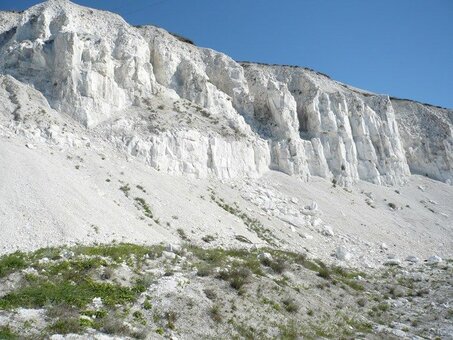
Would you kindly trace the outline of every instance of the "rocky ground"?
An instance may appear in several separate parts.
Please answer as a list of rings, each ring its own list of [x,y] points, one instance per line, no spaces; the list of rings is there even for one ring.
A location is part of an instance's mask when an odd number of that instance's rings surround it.
[[[434,338],[447,339],[453,336],[452,282],[453,261],[433,259],[429,262],[406,262],[402,265],[389,265],[379,269],[357,271],[352,269],[327,264],[305,255],[268,248],[249,247],[229,250],[210,246],[212,241],[206,237],[204,247],[195,246],[188,241],[188,236],[180,229],[181,246],[170,245],[142,246],[124,244],[47,248],[31,253],[16,253],[0,258],[0,337],[8,339],[21,338],[83,339],[88,337],[101,339],[119,336],[123,338],[239,339],[272,338],[292,339],[305,338]]]

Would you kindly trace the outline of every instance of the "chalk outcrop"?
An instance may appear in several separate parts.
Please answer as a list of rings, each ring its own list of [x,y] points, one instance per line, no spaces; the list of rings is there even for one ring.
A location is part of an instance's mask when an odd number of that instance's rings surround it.
[[[23,124],[21,110],[13,84],[23,83],[31,86],[37,97],[29,105],[41,105],[63,116],[67,115],[127,153],[143,159],[150,166],[172,174],[187,174],[192,176],[228,178],[261,175],[270,168],[308,180],[310,176],[321,176],[342,185],[351,185],[360,180],[384,185],[403,184],[411,172],[422,174],[447,182],[453,181],[453,111],[407,101],[398,100],[352,88],[306,68],[237,62],[222,53],[192,45],[161,29],[152,26],[134,27],[115,14],[82,7],[65,0],[49,0],[22,13],[0,12],[0,94],[2,98],[2,117],[7,120],[3,125]],[[38,134],[47,128],[40,125]]]

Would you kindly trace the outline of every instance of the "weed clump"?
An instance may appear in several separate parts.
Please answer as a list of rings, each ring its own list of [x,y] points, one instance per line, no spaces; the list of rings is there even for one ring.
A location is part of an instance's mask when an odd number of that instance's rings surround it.
[[[17,270],[23,269],[27,267],[27,263],[25,258],[25,254],[24,254],[20,252],[16,252],[14,253],[6,256],[0,259],[0,278],[4,277],[13,272]]]
[[[219,305],[217,303],[210,308],[209,312],[211,319],[218,323],[222,321],[221,309]]]
[[[264,227],[261,222],[257,219],[249,217],[248,215],[240,210],[237,204],[235,206],[227,204],[223,199],[216,196],[215,192],[211,190],[211,200],[217,204],[220,207],[229,213],[238,217],[242,220],[248,229],[256,234],[260,238],[270,244],[270,245],[277,246],[276,241],[277,239],[270,229]]]
[[[204,291],[203,291],[208,299],[213,300],[215,300],[217,297],[217,295],[213,289],[207,288],[208,289],[204,289]]]
[[[329,269],[324,267],[322,267],[318,269],[318,273],[317,275],[322,278],[327,280],[331,278],[331,273]]]
[[[139,197],[135,197],[135,201],[138,206],[138,207],[142,209],[145,216],[151,219],[155,218],[154,217],[150,207],[144,199]]]
[[[215,237],[211,235],[206,235],[202,237],[202,240],[207,243],[210,243],[215,240]]]
[[[289,298],[287,298],[282,301],[282,302],[285,308],[285,310],[291,313],[295,313],[298,312],[299,308],[299,307],[295,301],[296,300]]]
[[[123,192],[126,197],[129,197],[130,188],[129,184],[124,184],[126,185],[121,186],[119,189]]]
[[[183,229],[178,227],[177,232],[180,238],[184,241],[189,241],[189,239],[187,235]]]
[[[176,312],[172,311],[169,311],[165,313],[165,318],[167,321],[167,328],[172,329],[170,330],[174,330],[176,329],[175,322],[177,321],[177,317],[178,317]]]
[[[247,268],[242,267],[238,268],[234,268],[230,270],[224,270],[220,272],[218,277],[223,280],[229,282],[231,287],[238,291],[249,281],[251,275],[251,271]]]

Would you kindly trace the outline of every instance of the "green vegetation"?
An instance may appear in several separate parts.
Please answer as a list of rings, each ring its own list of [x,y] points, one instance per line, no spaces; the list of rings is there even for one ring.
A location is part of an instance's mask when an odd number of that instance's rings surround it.
[[[218,278],[229,282],[231,287],[239,291],[240,291],[243,286],[247,283],[248,283],[251,275],[251,272],[248,268],[244,267],[240,267],[238,266],[229,270],[224,270],[219,273]]]
[[[5,340],[14,340],[19,339],[19,336],[11,330],[11,328],[7,326],[2,326],[4,327],[0,327],[0,339]]]
[[[0,278],[4,277],[13,272],[27,267],[27,263],[25,259],[25,254],[24,254],[20,252],[15,252],[15,253],[5,256],[0,259]]]
[[[19,307],[36,308],[63,303],[73,305],[81,308],[90,302],[96,297],[101,297],[105,304],[112,307],[116,304],[122,304],[133,301],[141,291],[136,290],[138,289],[121,287],[116,285],[95,282],[83,276],[76,281],[53,278],[52,282],[47,280],[38,280],[3,297],[0,301],[0,309],[9,309]]]
[[[249,217],[246,213],[241,211],[237,205],[233,206],[226,203],[222,198],[218,198],[213,190],[211,188],[210,193],[211,200],[217,204],[220,207],[229,213],[238,217],[239,217],[250,231],[255,233],[261,239],[265,241],[270,245],[277,246],[277,239],[270,229],[264,227],[261,222],[257,219]]]
[[[215,240],[215,237],[211,235],[206,235],[202,237],[202,240],[207,243],[210,243]]]
[[[44,333],[49,334],[66,334],[73,333],[80,334],[88,327],[102,330],[106,333],[132,335],[122,324],[117,317],[108,317],[112,314],[118,315],[118,306],[128,306],[136,302],[139,297],[153,282],[153,277],[149,275],[142,275],[130,285],[126,286],[111,282],[107,283],[102,281],[110,279],[118,265],[126,263],[130,268],[138,270],[146,258],[153,258],[160,257],[164,248],[161,244],[149,247],[130,244],[112,244],[114,245],[80,246],[68,248],[45,248],[28,254],[16,253],[0,257],[0,272],[2,277],[29,267],[29,273],[25,274],[19,287],[0,298],[0,308],[7,311],[18,307],[27,308],[44,308],[53,322],[45,328]],[[10,328],[4,327],[0,329],[0,339],[13,339],[17,338]],[[100,299],[103,308],[91,311],[90,306],[94,298]],[[145,321],[138,312],[133,315],[133,320],[139,324],[144,325]],[[148,299],[144,305],[145,310],[152,307]]]
[[[221,309],[220,305],[216,304],[215,304],[210,308],[209,313],[211,318],[216,322],[221,322],[222,320]]]
[[[119,189],[123,192],[126,197],[129,197],[130,188],[129,184],[124,184],[126,185],[122,185]]]
[[[51,334],[84,334],[89,327],[103,333],[140,338],[152,332],[167,336],[175,332],[185,334],[186,316],[200,304],[204,309],[197,315],[216,328],[229,327],[232,338],[276,338],[288,339],[325,337],[330,338],[352,338],[360,334],[370,333],[375,323],[387,324],[395,309],[385,298],[399,296],[399,290],[416,297],[420,289],[413,280],[399,276],[398,269],[388,269],[385,275],[368,276],[364,273],[326,264],[297,253],[273,248],[241,249],[206,248],[185,243],[175,257],[163,256],[164,245],[146,246],[130,244],[46,248],[30,253],[16,253],[0,257],[1,278],[16,272],[21,277],[17,287],[0,298],[0,309],[12,314],[17,307],[45,309],[47,325],[36,338],[46,338]],[[0,327],[0,339],[23,338],[23,334],[16,335],[25,325],[10,324],[15,328]],[[178,288],[170,294],[160,290],[170,281]],[[314,294],[324,301],[319,304],[309,298]],[[453,312],[445,311],[444,319],[452,319]],[[373,286],[374,279],[382,286]],[[123,280],[122,275],[127,275],[127,281]],[[257,321],[266,326],[257,326]]]
[[[50,331],[50,333],[65,334],[77,334],[81,332],[84,328],[78,317],[72,317],[70,318],[60,318],[56,320],[53,324],[48,327],[48,331]]]
[[[284,340],[294,340],[299,339],[300,334],[298,330],[299,328],[294,320],[290,320],[287,324],[280,326],[280,338]]]
[[[178,316],[176,312],[172,311],[169,311],[165,313],[165,318],[167,322],[167,328],[173,330],[177,329],[176,328],[175,323],[177,320]]]
[[[287,266],[286,261],[284,258],[279,258],[275,260],[273,259],[263,258],[260,260],[262,265],[269,267],[275,272],[280,274],[283,273]]]
[[[184,241],[189,241],[189,239],[187,235],[183,229],[178,227],[177,232],[180,238]]]
[[[152,213],[151,209],[145,200],[145,199],[139,197],[135,197],[135,201],[138,206],[143,212],[145,216],[151,219],[154,219],[153,213]]]
[[[299,308],[299,307],[295,300],[290,298],[287,298],[282,301],[282,302],[287,312],[294,313],[298,312]]]
[[[136,185],[136,188],[140,190],[144,193],[146,193],[146,189],[142,186],[140,185]]]

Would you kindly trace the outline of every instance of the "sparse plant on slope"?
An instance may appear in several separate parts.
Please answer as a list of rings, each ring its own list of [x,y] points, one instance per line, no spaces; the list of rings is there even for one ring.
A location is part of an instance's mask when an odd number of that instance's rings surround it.
[[[123,192],[126,197],[129,197],[130,188],[129,184],[126,184],[122,185],[119,189]]]
[[[154,217],[150,207],[149,206],[145,200],[145,199],[139,197],[135,197],[135,199],[134,199],[137,205],[143,212],[145,216],[151,219],[155,218]]]
[[[211,200],[217,204],[220,207],[229,213],[238,217],[241,219],[250,231],[256,233],[258,237],[265,241],[269,244],[273,246],[277,246],[276,240],[278,240],[269,228],[265,228],[259,220],[254,218],[249,217],[246,213],[242,212],[237,205],[235,206],[227,204],[222,198],[218,198],[215,193],[211,188],[210,193]]]

